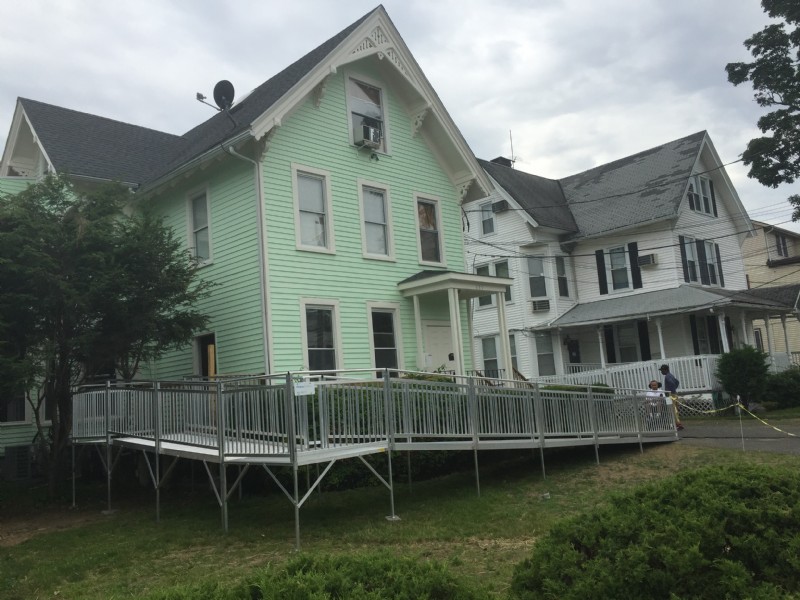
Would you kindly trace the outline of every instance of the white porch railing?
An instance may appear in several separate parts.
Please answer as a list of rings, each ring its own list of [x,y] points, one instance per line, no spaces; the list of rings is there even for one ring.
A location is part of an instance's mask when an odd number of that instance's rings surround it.
[[[606,369],[602,368],[558,375],[536,378],[535,382],[551,384],[578,385],[605,384],[617,389],[646,389],[649,381],[655,379],[661,381],[663,377],[659,370],[660,364],[668,364],[671,371],[680,382],[679,392],[708,392],[720,389],[720,385],[715,375],[719,355],[701,355],[696,356],[670,358],[665,360],[607,365]]]

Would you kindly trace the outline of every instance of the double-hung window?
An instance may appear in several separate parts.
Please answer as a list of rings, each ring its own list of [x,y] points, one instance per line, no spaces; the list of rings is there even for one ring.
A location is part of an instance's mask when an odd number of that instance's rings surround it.
[[[556,375],[554,352],[552,338],[550,332],[545,331],[533,333],[536,346],[538,369],[538,376]]]
[[[189,202],[190,226],[190,245],[192,254],[199,263],[207,263],[211,261],[211,244],[209,210],[207,193],[204,191],[190,195]]]
[[[518,365],[516,343],[516,339],[514,333],[509,334],[509,338],[510,350],[512,366],[515,371],[519,369]],[[513,379],[513,372],[509,373],[507,378]]]
[[[694,238],[688,237],[684,237],[683,246],[686,258],[686,265],[688,273],[688,280],[692,282],[698,282],[698,270],[696,246]]]
[[[717,210],[713,184],[710,178],[698,175],[690,177],[687,192],[687,197],[690,209],[696,212],[703,213],[708,215],[717,216]]]
[[[486,294],[478,297],[478,303],[479,307],[489,306],[493,305],[493,294]],[[483,276],[490,276],[490,267],[489,264],[476,267],[475,271],[476,275]]]
[[[396,310],[392,308],[370,307],[371,328],[374,357],[374,366],[379,369],[398,369],[400,365],[396,322]]]
[[[527,258],[528,267],[529,283],[531,298],[541,298],[547,296],[547,290],[546,279],[544,269],[544,257],[540,256],[533,256]]]
[[[481,339],[483,357],[484,375],[488,377],[498,377],[499,373],[499,365],[496,340],[494,337],[486,337]]]
[[[363,252],[366,257],[388,259],[392,257],[392,237],[389,199],[388,190],[377,186],[361,184],[363,238]]]
[[[337,349],[336,306],[332,305],[310,303],[304,304],[304,323],[307,366],[309,370],[334,370],[338,368]]]
[[[679,236],[679,243],[684,281],[689,282],[698,282],[704,285],[718,285],[724,287],[724,280],[720,247],[712,241],[690,238],[692,237]]]
[[[330,193],[328,176],[325,172],[293,165],[294,179],[294,190],[296,213],[296,239],[298,248],[323,252],[334,252],[334,244]]]
[[[557,256],[555,259],[557,279],[559,294],[560,297],[569,297],[569,288],[566,265],[566,259],[562,256]]]
[[[483,276],[489,276],[493,275],[497,277],[510,278],[509,262],[505,260],[499,261],[490,265],[482,265],[475,268],[475,274]],[[478,298],[478,305],[481,307],[494,305],[495,294],[487,294]],[[512,301],[511,286],[507,286],[504,295],[505,302],[508,303]]]
[[[427,199],[417,198],[417,220],[419,240],[420,262],[424,263],[443,264],[444,262],[442,243],[442,237],[440,228],[439,205],[438,201]]]
[[[788,249],[787,239],[785,235],[780,233],[775,233],[776,250],[778,255],[785,258],[789,256]]]
[[[628,255],[624,246],[609,249],[609,261],[610,279],[612,283],[612,290],[618,290],[630,288],[630,280],[628,270]]]
[[[712,285],[718,285],[716,253],[716,245],[712,242],[706,241],[704,242],[705,248],[705,255],[707,268],[709,276],[709,283]]]
[[[348,102],[353,128],[354,143],[358,145],[365,145],[386,152],[384,110],[382,92],[379,87],[351,78],[348,82]]]
[[[483,235],[493,234],[495,230],[494,219],[494,214],[492,208],[492,203],[485,203],[480,206],[481,224],[481,231]]]

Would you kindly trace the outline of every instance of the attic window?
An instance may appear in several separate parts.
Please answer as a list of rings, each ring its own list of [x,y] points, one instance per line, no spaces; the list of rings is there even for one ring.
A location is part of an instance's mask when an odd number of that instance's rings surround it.
[[[701,176],[690,176],[687,192],[687,197],[690,209],[696,212],[717,216],[717,209],[713,183],[709,178]]]
[[[348,86],[348,100],[352,123],[353,141],[356,145],[370,147],[384,151],[386,150],[385,137],[384,115],[381,89],[354,79],[349,79]]]

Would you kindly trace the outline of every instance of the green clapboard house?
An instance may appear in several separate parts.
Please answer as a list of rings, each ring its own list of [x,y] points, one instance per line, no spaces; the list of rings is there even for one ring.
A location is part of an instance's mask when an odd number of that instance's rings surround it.
[[[227,81],[215,86],[215,99],[223,109],[182,136],[160,132],[20,97],[0,168],[0,192],[15,192],[23,182],[49,171],[67,172],[84,186],[111,179],[131,185],[137,205],[150,204],[162,213],[202,264],[201,276],[218,284],[202,308],[211,316],[210,330],[198,333],[193,346],[174,352],[146,368],[141,377],[167,379],[188,376],[276,373],[301,370],[392,368],[429,371],[439,369],[463,373],[472,369],[468,299],[481,295],[504,293],[510,280],[466,273],[461,204],[488,196],[491,183],[384,10],[378,7],[231,105]]]

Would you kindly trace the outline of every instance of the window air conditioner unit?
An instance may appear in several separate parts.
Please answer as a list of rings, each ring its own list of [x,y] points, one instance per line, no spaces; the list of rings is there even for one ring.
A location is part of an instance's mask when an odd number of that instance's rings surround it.
[[[366,125],[357,125],[354,130],[355,144],[358,146],[373,148],[378,148],[381,146],[382,138],[382,133],[380,129]]]
[[[639,255],[637,262],[639,267],[653,266],[657,264],[657,254],[647,254],[645,255]]]
[[[532,300],[532,312],[546,312],[550,310],[550,300]]]
[[[500,213],[505,211],[509,209],[509,206],[507,200],[501,200],[493,203],[492,202],[491,209],[493,213]]]

